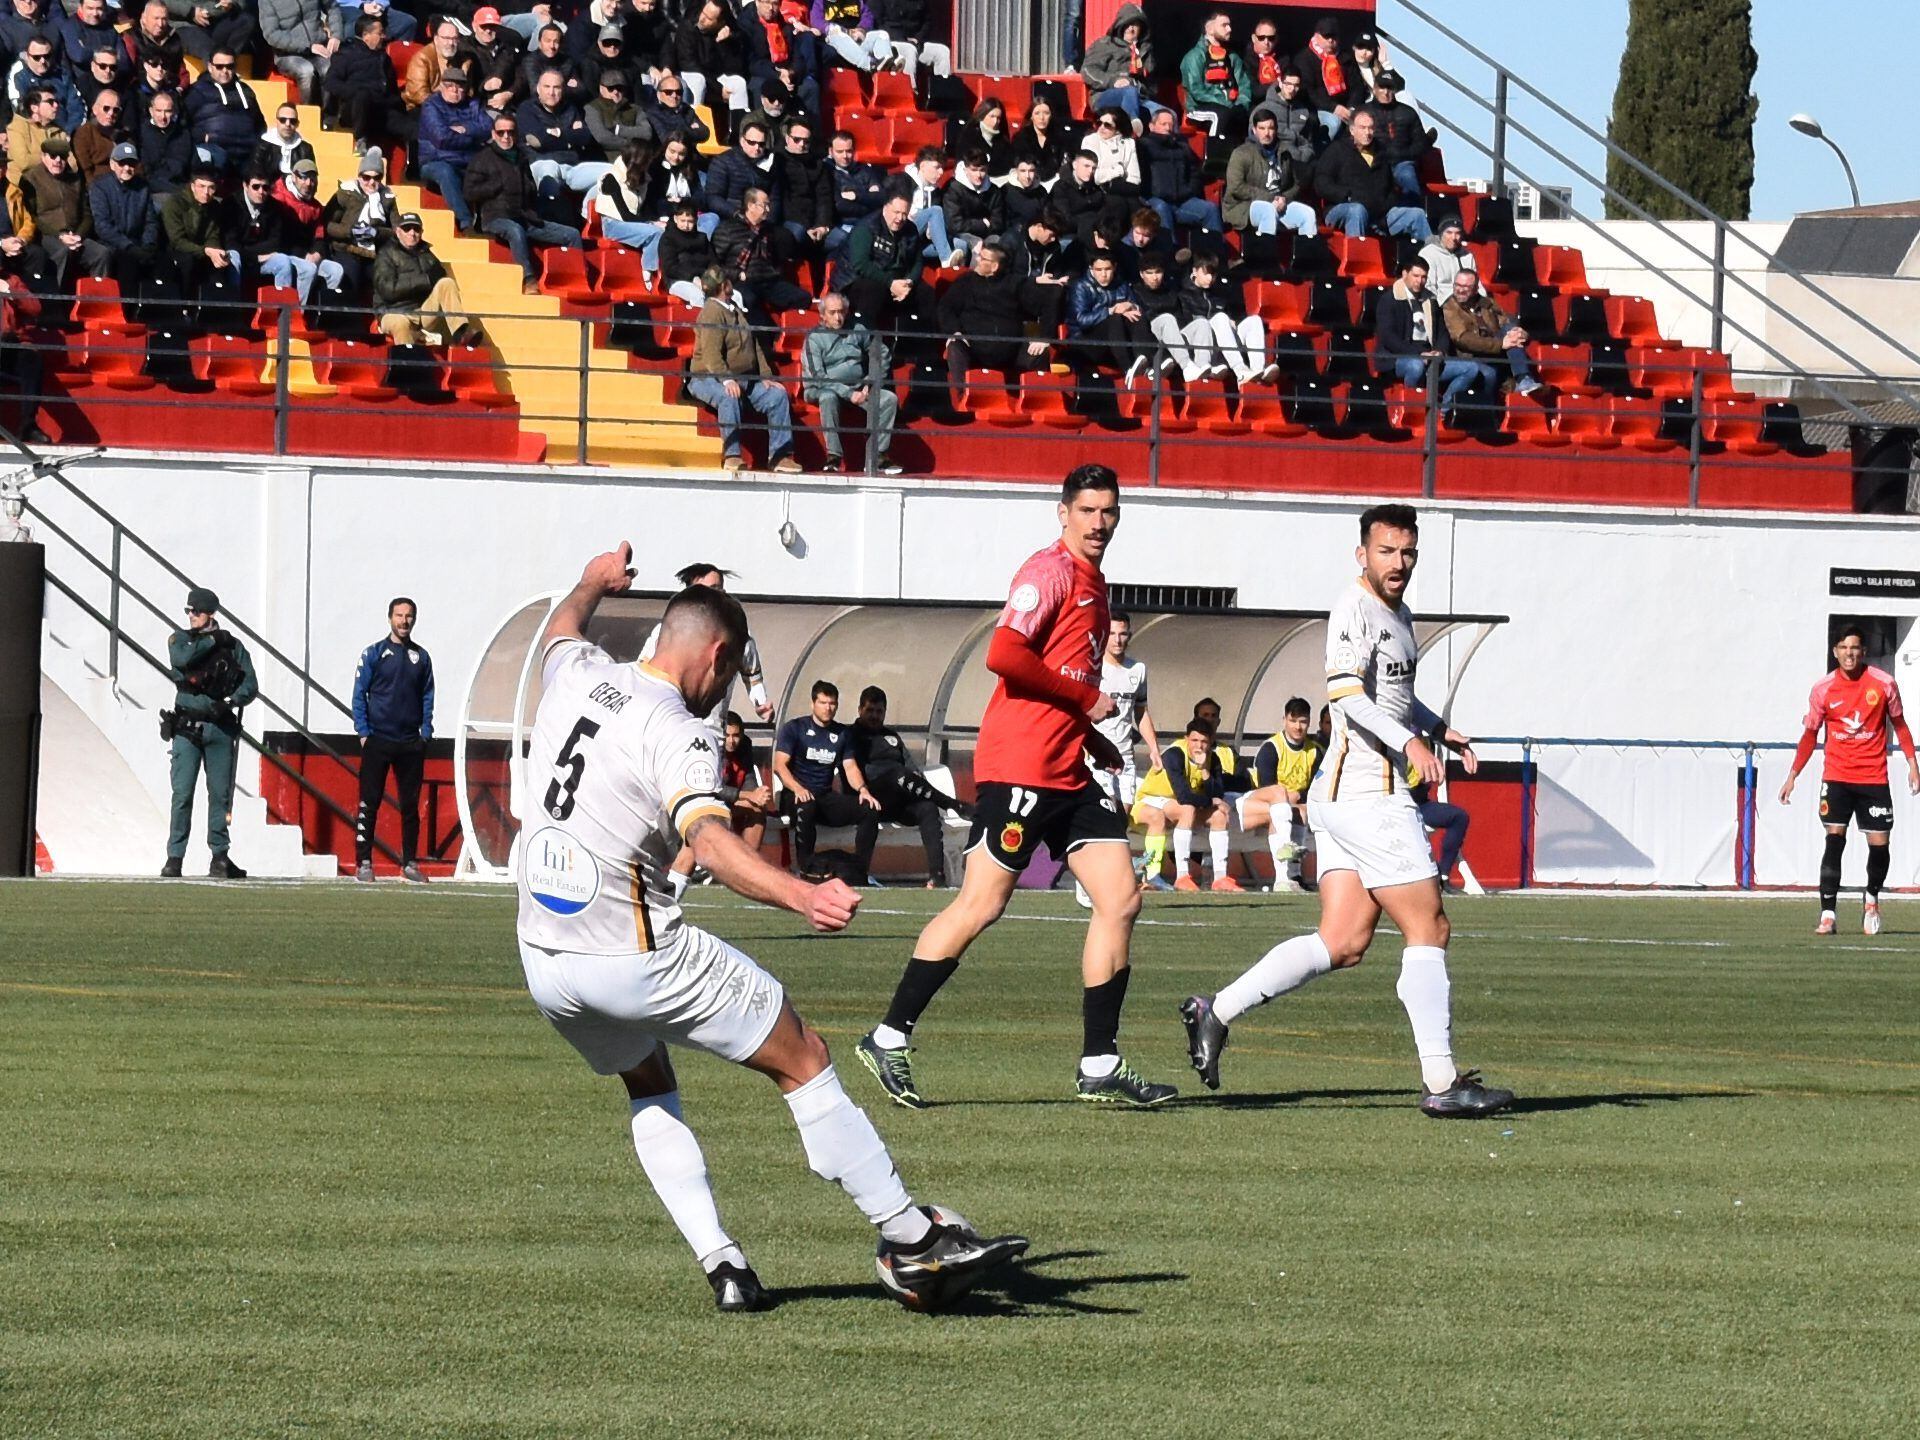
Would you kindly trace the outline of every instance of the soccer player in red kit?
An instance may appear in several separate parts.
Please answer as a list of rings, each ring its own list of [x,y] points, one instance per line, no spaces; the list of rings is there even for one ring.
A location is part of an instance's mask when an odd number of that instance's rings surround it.
[[[974,765],[977,795],[963,881],[957,897],[923,930],[883,1022],[859,1041],[860,1060],[899,1105],[925,1108],[912,1080],[908,1041],[917,1021],[972,942],[1001,916],[1022,872],[1042,842],[1066,865],[1092,900],[1092,913],[1082,955],[1084,1045],[1075,1094],[1086,1100],[1150,1107],[1174,1098],[1175,1087],[1147,1082],[1118,1054],[1116,1031],[1129,976],[1129,940],[1141,905],[1131,865],[1126,819],[1087,765],[1089,751],[1106,769],[1118,770],[1121,757],[1093,725],[1115,709],[1099,682],[1110,619],[1102,562],[1119,518],[1119,478],[1106,466],[1085,464],[1066,476],[1058,508],[1062,537],[1021,566],[990,643],[986,664],[999,678],[981,724]]]
[[[1851,626],[1841,631],[1832,653],[1838,665],[1813,687],[1803,733],[1779,799],[1785,805],[1825,726],[1826,736],[1819,810],[1827,835],[1820,871],[1821,914],[1815,934],[1833,935],[1848,821],[1855,818],[1868,843],[1864,934],[1875,935],[1881,928],[1879,896],[1890,865],[1889,842],[1893,819],[1886,750],[1889,727],[1908,763],[1908,791],[1920,795],[1920,764],[1896,683],[1886,672],[1865,663],[1865,631]]]

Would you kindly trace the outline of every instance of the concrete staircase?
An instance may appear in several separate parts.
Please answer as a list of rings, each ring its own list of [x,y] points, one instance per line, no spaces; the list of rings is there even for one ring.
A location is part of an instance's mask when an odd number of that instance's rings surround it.
[[[590,326],[583,370],[580,322],[561,319],[561,302],[553,296],[523,294],[521,272],[510,260],[494,260],[489,240],[457,235],[452,214],[411,181],[392,184],[400,210],[416,210],[423,218],[425,238],[456,280],[468,310],[479,318],[500,360],[504,383],[519,403],[521,428],[546,436],[551,461],[652,469],[719,468],[719,438],[698,433],[691,409],[667,401],[662,377],[630,370],[625,354],[596,344]],[[354,177],[358,163],[349,133],[323,130],[318,106],[300,106],[302,132],[315,147],[323,198]],[[281,81],[252,81],[268,114],[288,93]],[[587,415],[585,455],[580,454],[580,416]]]

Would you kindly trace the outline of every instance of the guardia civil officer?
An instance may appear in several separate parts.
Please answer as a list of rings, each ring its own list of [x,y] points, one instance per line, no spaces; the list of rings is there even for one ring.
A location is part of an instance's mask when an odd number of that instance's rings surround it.
[[[356,825],[356,879],[373,882],[374,832],[389,770],[395,779],[401,821],[403,877],[419,884],[426,879],[416,862],[420,823],[419,803],[427,744],[431,740],[435,691],[432,659],[411,637],[418,610],[413,599],[398,596],[388,605],[389,635],[364,650],[356,667],[352,703],[356,731],[361,738],[360,799]]]
[[[241,880],[248,874],[229,858],[229,829],[242,708],[256,698],[259,684],[245,645],[218,625],[219,598],[213,591],[196,586],[187,594],[187,628],[173,633],[169,641],[170,674],[176,686],[174,709],[162,712],[162,734],[171,739],[171,823],[163,877],[179,878],[190,831],[192,799],[197,775],[204,765],[208,800],[207,839],[211,854],[210,877]]]

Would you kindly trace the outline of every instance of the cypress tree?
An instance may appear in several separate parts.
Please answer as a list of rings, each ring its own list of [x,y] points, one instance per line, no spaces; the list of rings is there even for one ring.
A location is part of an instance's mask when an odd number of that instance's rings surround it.
[[[1628,32],[1608,130],[1613,142],[1719,214],[1735,220],[1748,219],[1754,172],[1753,124],[1759,103],[1751,91],[1758,60],[1752,44],[1751,0],[1630,0]],[[1609,157],[1607,172],[1610,187],[1660,219],[1697,219],[1679,202],[1616,157]],[[1620,203],[1609,198],[1606,212],[1610,218],[1634,218]]]

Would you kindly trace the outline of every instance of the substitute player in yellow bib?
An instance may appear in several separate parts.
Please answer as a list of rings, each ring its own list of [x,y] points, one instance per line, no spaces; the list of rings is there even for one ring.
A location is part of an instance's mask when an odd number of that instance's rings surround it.
[[[1219,1087],[1219,1063],[1232,1021],[1247,1010],[1294,990],[1321,974],[1361,963],[1384,910],[1406,941],[1397,992],[1411,1024],[1423,1083],[1422,1113],[1441,1118],[1489,1115],[1513,1103],[1513,1092],[1484,1085],[1473,1071],[1458,1071],[1453,1054],[1446,948],[1451,935],[1432,852],[1402,770],[1409,765],[1429,785],[1445,773],[1423,735],[1435,732],[1459,751],[1468,774],[1478,768],[1469,740],[1418,701],[1413,691],[1419,653],[1405,594],[1417,560],[1417,515],[1411,506],[1391,504],[1372,507],[1360,516],[1359,577],[1337,598],[1328,619],[1326,671],[1334,724],[1330,750],[1308,790],[1308,816],[1318,847],[1322,919],[1316,932],[1284,941],[1214,997],[1192,995],[1179,1007],[1188,1035],[1191,1062],[1209,1088]]]

